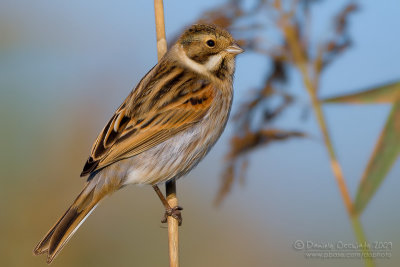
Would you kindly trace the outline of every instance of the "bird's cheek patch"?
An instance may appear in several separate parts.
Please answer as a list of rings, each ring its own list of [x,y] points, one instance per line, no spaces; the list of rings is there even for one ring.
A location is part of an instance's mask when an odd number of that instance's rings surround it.
[[[209,57],[209,58],[205,64],[205,68],[210,71],[215,70],[217,68],[219,68],[220,63],[222,59],[222,56],[220,54],[216,54]]]

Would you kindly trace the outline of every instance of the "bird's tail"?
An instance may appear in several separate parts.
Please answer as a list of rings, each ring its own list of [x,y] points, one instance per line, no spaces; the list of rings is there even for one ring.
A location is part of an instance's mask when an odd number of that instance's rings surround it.
[[[69,240],[80,226],[96,207],[98,203],[106,194],[100,194],[96,192],[96,186],[94,186],[89,181],[88,183],[69,208],[65,213],[55,224],[33,250],[36,255],[47,253],[47,263],[51,263],[64,246]]]

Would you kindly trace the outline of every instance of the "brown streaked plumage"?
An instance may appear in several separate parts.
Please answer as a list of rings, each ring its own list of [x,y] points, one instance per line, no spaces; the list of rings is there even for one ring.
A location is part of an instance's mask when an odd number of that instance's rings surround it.
[[[39,243],[34,250],[35,254],[47,253],[47,263],[51,262],[103,197],[129,184],[150,184],[154,186],[172,179],[178,179],[196,166],[218,139],[225,127],[228,118],[233,96],[232,83],[236,55],[243,51],[227,31],[211,25],[194,25],[185,31],[176,43],[152,70],[148,72],[117,110],[97,138],[92,148],[91,153],[80,176],[89,175],[85,187],[67,211]]]

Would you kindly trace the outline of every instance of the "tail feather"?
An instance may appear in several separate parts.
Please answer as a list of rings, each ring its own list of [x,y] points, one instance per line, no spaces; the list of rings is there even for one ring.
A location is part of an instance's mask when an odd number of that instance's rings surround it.
[[[64,246],[69,240],[80,226],[96,207],[98,203],[104,195],[102,194],[95,194],[95,187],[89,188],[90,183],[88,183],[81,193],[78,196],[71,206],[49,231],[34,249],[34,254],[38,255],[41,254],[48,253],[47,259],[47,263],[51,263]]]

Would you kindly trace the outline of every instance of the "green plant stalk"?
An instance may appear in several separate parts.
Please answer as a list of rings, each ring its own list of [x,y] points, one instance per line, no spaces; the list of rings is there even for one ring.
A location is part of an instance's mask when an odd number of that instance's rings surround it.
[[[333,146],[331,140],[322,108],[321,103],[318,99],[317,94],[318,90],[318,79],[320,74],[320,70],[315,70],[314,81],[311,77],[307,62],[307,57],[301,47],[300,42],[294,28],[288,20],[288,16],[284,14],[283,17],[279,24],[288,42],[289,48],[293,57],[294,64],[301,74],[304,85],[310,97],[313,109],[318,123],[323,136],[324,142],[329,154],[332,170],[336,180],[344,203],[349,217],[358,243],[363,244],[367,244],[367,240],[360,219],[353,212],[353,203],[345,182],[344,176],[339,163]],[[375,266],[373,259],[369,257],[364,257],[365,266],[370,267]],[[362,251],[365,255],[369,255],[370,251],[368,247],[362,245]]]
[[[315,93],[311,92],[308,90],[311,94],[312,106],[315,113],[316,118],[323,136],[324,141],[326,148],[327,148],[331,163],[331,167],[335,177],[343,200],[347,211],[350,216],[353,212],[353,206],[351,197],[346,185],[343,173],[341,169],[340,165],[338,161],[330,138],[322,108],[320,103],[317,98]]]
[[[323,134],[324,142],[327,149],[330,158],[332,170],[334,174],[343,200],[353,228],[357,242],[360,244],[367,244],[368,242],[359,217],[353,213],[353,204],[348,190],[345,181],[342,171],[339,164],[330,138],[325,119],[321,105],[317,98],[315,93],[312,93],[311,96],[313,109],[317,118],[318,123]],[[365,266],[370,267],[375,266],[373,259],[369,257],[363,257],[365,262]],[[370,255],[370,249],[366,246],[362,246],[362,253],[365,255]],[[307,90],[310,91],[315,92],[315,90]]]
[[[359,216],[352,214],[350,217],[354,232],[357,240],[359,244],[368,244],[368,240],[366,238]],[[370,267],[374,267],[375,265],[372,257],[369,257],[370,254],[371,256],[371,252],[369,248],[363,245],[362,248],[363,258],[365,262],[365,266]]]

